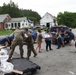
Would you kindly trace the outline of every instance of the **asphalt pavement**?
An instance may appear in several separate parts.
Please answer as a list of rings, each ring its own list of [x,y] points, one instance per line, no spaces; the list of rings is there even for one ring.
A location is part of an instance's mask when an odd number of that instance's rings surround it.
[[[42,44],[42,48],[41,49],[42,53],[38,53],[37,57],[33,57],[33,52],[30,58],[31,61],[41,66],[41,70],[37,71],[36,75],[76,75],[76,52],[75,54],[76,48],[74,46],[74,41],[72,41],[72,46],[66,45],[64,46],[66,47],[62,47],[59,49],[55,49],[58,47],[56,45],[52,45],[52,49],[54,49],[52,51],[48,50],[50,51],[46,52],[45,45],[45,41],[43,40]],[[23,46],[24,52],[24,57],[28,56],[27,55],[27,49],[26,45]],[[19,54],[19,50],[18,45],[15,49],[15,52]],[[36,44],[34,44],[34,48],[36,48]]]
[[[50,51],[46,52],[45,45],[45,41],[43,40],[42,44],[42,48],[41,49],[42,53],[38,53],[37,57],[33,57],[33,53],[31,54],[30,61],[31,61],[39,65],[40,67],[41,65],[41,70],[38,70],[36,74],[34,75],[76,75],[76,49],[74,45],[74,41],[72,41],[72,46],[69,46],[69,44],[65,45],[65,47],[62,47],[59,49],[58,50],[56,45],[52,45],[52,49],[54,49],[52,51],[48,50]],[[28,56],[27,55],[27,46],[25,45],[23,46],[24,52],[24,57]],[[19,47],[18,46],[15,48],[15,52],[20,55]],[[36,44],[34,44],[34,48],[36,48]],[[18,57],[20,57],[19,55]],[[44,36],[44,33],[43,34]]]

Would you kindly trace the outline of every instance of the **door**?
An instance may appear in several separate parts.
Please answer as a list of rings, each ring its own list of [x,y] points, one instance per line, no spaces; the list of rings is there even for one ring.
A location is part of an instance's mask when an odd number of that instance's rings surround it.
[[[46,27],[50,28],[50,23],[46,23]]]

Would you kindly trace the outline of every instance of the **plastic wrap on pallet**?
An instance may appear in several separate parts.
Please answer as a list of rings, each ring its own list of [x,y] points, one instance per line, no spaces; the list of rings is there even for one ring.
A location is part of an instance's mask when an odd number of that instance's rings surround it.
[[[0,55],[7,55],[8,51],[5,49],[0,49]]]
[[[12,71],[14,67],[14,65],[12,63],[8,62],[2,60],[1,63],[1,71],[7,73],[13,72]]]
[[[12,63],[8,62],[7,61],[8,57],[9,59],[9,55],[6,54],[8,53],[7,50],[1,49],[0,52],[0,71],[7,73],[11,72],[13,70],[14,66]]]

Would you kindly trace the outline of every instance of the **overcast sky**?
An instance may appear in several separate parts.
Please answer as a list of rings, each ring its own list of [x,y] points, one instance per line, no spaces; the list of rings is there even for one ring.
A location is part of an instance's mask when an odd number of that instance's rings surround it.
[[[69,12],[76,12],[76,0],[11,0],[16,4],[18,4],[19,8],[28,9],[32,9],[34,11],[38,12],[38,15],[39,13],[41,17],[45,15],[46,11],[47,12],[54,16],[58,16],[56,15],[60,12],[68,11]],[[0,6],[4,5],[3,4],[3,3],[7,3],[5,4],[9,3],[10,0],[0,0]]]

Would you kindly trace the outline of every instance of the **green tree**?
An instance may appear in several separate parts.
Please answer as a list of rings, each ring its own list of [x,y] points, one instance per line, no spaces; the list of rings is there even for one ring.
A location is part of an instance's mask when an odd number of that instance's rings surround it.
[[[36,12],[31,10],[27,10],[23,9],[25,10],[21,9],[22,12],[24,16],[25,16],[31,20],[34,21],[35,24],[38,24],[41,18],[41,16]]]
[[[1,5],[0,8],[0,14],[2,10],[2,9]]]
[[[62,13],[60,12],[57,16],[57,21],[59,25],[66,25],[73,28],[76,27],[76,13],[64,11],[66,12]]]
[[[35,24],[39,24],[39,22],[41,18],[41,16],[36,12],[31,10],[21,9],[18,8],[18,5],[13,2],[12,1],[13,0],[10,0],[10,2],[7,4],[3,3],[3,5],[4,6],[0,7],[0,14],[9,14],[12,18],[25,17],[26,17],[31,20],[34,21]]]
[[[1,14],[8,14],[13,18],[14,16],[14,18],[23,16],[23,15],[20,10],[19,11],[18,4],[17,6],[14,2],[10,1],[10,3],[6,4],[5,3],[3,4]]]

